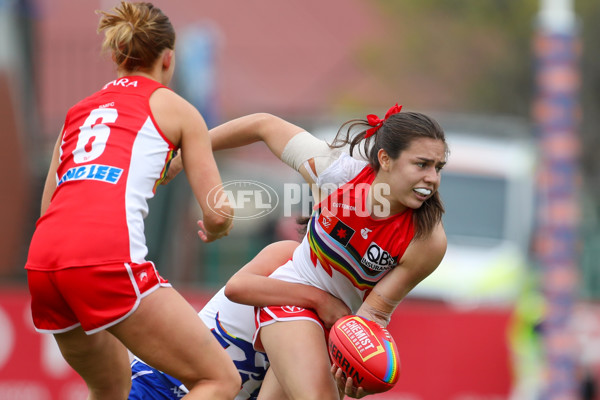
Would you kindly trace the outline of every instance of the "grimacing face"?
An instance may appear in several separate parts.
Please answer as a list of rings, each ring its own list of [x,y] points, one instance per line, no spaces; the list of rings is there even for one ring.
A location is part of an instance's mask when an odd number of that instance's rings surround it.
[[[417,209],[438,190],[441,180],[440,172],[446,162],[446,144],[441,140],[429,138],[419,138],[412,141],[409,147],[399,154],[396,159],[390,158],[384,150],[380,150],[379,157],[381,166],[375,179],[374,184],[388,185],[387,192],[390,193],[383,196],[389,202],[390,214],[394,214],[402,212],[408,208]]]

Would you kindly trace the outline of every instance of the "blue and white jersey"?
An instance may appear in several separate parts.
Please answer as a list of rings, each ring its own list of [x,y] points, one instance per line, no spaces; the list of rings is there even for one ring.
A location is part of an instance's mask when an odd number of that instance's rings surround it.
[[[242,388],[235,400],[254,399],[257,395],[269,365],[268,359],[265,353],[254,350],[252,341],[255,330],[254,313],[254,307],[233,302],[226,298],[223,287],[212,298],[199,313],[200,317],[228,353],[235,365],[242,379]]]
[[[155,369],[135,357],[131,364],[132,374],[132,385],[128,400],[177,400],[183,398],[188,392],[187,388],[180,382],[174,378]]]
[[[234,400],[253,400],[257,396],[269,364],[266,354],[253,349],[252,340],[255,329],[253,307],[232,302],[227,299],[222,288],[206,305],[198,314],[222,346],[228,353],[237,368],[242,379],[242,388]],[[177,400],[182,398],[188,391],[183,384],[174,378],[153,368],[136,358],[132,363],[132,388],[130,393],[129,400]]]

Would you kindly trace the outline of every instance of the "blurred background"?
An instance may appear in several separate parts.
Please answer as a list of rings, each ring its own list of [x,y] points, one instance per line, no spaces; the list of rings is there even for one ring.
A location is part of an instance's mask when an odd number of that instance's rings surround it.
[[[170,18],[177,32],[177,70],[172,87],[200,109],[209,126],[252,112],[270,112],[295,122],[320,137],[331,140],[342,122],[372,113],[382,116],[393,103],[435,116],[447,133],[451,152],[440,189],[446,208],[444,222],[449,238],[448,252],[441,266],[409,295],[396,312],[389,328],[398,343],[402,364],[401,380],[392,391],[371,398],[409,400],[597,399],[600,374],[600,160],[600,57],[600,3],[596,0],[466,0],[450,2],[438,0],[310,0],[296,1],[260,0],[154,0]],[[24,266],[29,242],[34,229],[52,149],[69,107],[116,77],[110,57],[101,55],[95,10],[113,8],[117,0],[0,0],[0,133],[4,144],[0,149],[4,183],[0,196],[0,399],[80,399],[86,397],[85,386],[63,361],[51,337],[35,333],[31,324]],[[157,191],[146,226],[150,255],[162,274],[199,309],[230,276],[270,241],[296,237],[295,216],[307,213],[311,198],[290,189],[301,182],[299,175],[282,164],[262,145],[215,154],[224,181],[257,181],[255,196],[268,189],[275,199],[268,214],[257,219],[250,203],[238,210],[234,229],[229,237],[207,245],[198,240],[196,222],[200,217],[183,175]]]

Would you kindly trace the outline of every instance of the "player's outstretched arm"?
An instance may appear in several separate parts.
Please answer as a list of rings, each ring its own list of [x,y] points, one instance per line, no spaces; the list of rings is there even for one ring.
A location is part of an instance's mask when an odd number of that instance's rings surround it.
[[[266,113],[258,113],[245,116],[229,121],[210,130],[211,140],[213,150],[219,150],[235,148],[261,141],[267,145],[273,154],[302,175],[306,182],[312,185],[315,181],[315,177],[334,161],[330,154],[335,153],[326,142],[313,136],[302,128],[274,115]],[[305,163],[307,161],[311,172],[307,171]]]
[[[294,241],[279,241],[266,247],[252,260],[231,277],[225,286],[225,295],[232,301],[239,303],[260,307],[274,305],[293,305],[305,308],[310,308],[316,311],[328,329],[338,319],[350,313],[349,308],[340,300],[326,292],[311,286],[289,282],[267,277],[275,270],[289,260],[299,243]]]
[[[266,113],[256,113],[231,120],[220,125],[210,130],[212,146],[214,151],[241,147],[256,142],[263,141],[276,156],[280,158],[286,145],[292,137],[305,130],[279,117]]]
[[[304,132],[304,129],[274,115],[267,113],[257,113],[244,116],[234,119],[212,128],[209,132],[213,151],[237,148],[261,141],[267,145],[274,155],[286,162],[282,157],[285,147],[292,138],[299,133]],[[180,155],[172,160],[165,183],[169,181],[183,169]],[[298,166],[291,165],[294,169],[299,170]]]
[[[385,328],[388,324],[392,314],[397,306],[414,287],[433,272],[439,265],[446,251],[447,243],[446,236],[442,224],[439,223],[428,238],[414,240],[408,247],[399,264],[382,279],[376,285],[357,312],[357,314],[377,322]]]
[[[297,134],[304,131],[302,128],[288,122],[283,119],[268,113],[256,113],[234,119],[212,128],[209,132],[213,151],[237,148],[261,141],[265,143],[276,156],[281,159],[284,148],[291,138]],[[167,176],[163,183],[167,183],[183,169],[180,154],[172,160]]]

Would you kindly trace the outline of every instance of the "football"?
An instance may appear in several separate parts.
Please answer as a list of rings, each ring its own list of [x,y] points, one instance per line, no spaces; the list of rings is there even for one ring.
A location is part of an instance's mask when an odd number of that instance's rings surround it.
[[[328,343],[329,353],[333,363],[343,371],[346,377],[351,377],[355,387],[361,387],[370,394],[384,392],[392,388],[398,380],[400,369],[400,362],[396,344],[389,332],[377,323],[356,315],[349,315],[339,319],[333,326],[330,331]]]

